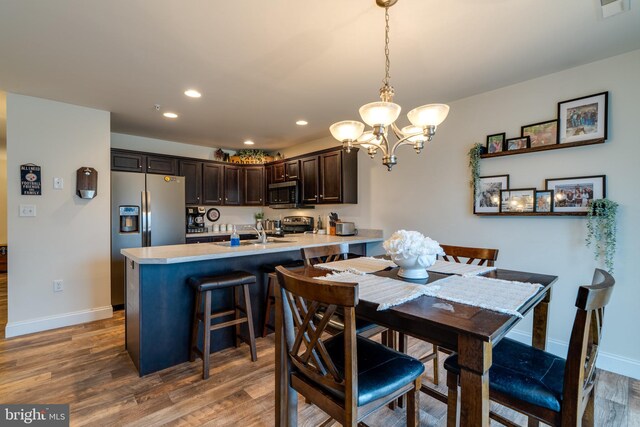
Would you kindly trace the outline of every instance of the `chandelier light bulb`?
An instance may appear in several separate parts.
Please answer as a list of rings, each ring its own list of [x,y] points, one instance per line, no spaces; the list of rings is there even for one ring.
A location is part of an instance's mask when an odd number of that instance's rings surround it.
[[[330,126],[330,131],[333,137],[338,140],[342,142],[349,141],[355,141],[361,136],[364,129],[364,124],[358,121],[348,120],[335,123]]]
[[[445,104],[430,104],[418,107],[410,111],[407,115],[410,122],[415,126],[422,128],[429,126],[437,126],[445,120],[449,111],[449,106]]]
[[[385,127],[396,121],[400,114],[401,110],[401,106],[391,102],[385,102],[382,101],[378,102],[373,102],[362,106],[359,110],[359,112],[364,122],[373,127],[376,126],[383,126]]]

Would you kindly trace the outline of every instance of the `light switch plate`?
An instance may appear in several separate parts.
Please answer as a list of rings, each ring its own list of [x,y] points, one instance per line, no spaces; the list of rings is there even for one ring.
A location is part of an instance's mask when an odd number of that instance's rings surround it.
[[[64,182],[63,178],[58,177],[54,177],[53,180],[53,188],[56,189],[63,189],[64,183]]]
[[[22,204],[18,207],[20,208],[19,212],[19,216],[22,217],[35,217],[36,215],[36,205],[32,205]]]

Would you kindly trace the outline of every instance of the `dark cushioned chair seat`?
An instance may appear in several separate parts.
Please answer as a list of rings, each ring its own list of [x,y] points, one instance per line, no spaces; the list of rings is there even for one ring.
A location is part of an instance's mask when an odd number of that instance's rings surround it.
[[[373,341],[357,336],[358,373],[358,406],[364,405],[393,392],[413,381],[423,373],[425,369],[421,362],[411,357],[393,350]],[[326,348],[340,374],[344,376],[344,337],[342,333],[330,338],[324,342]],[[342,400],[345,396],[327,387],[327,392]]]
[[[256,283],[256,277],[249,273],[242,271],[236,271],[230,273],[213,276],[203,277],[190,277],[188,280],[189,285],[201,292],[248,284],[252,284]]]
[[[507,338],[505,338],[493,349],[493,363],[489,372],[490,389],[526,402],[558,412],[561,406],[565,364],[565,359],[556,356],[549,353]],[[446,369],[459,375],[458,355],[454,354],[445,360],[444,365]]]

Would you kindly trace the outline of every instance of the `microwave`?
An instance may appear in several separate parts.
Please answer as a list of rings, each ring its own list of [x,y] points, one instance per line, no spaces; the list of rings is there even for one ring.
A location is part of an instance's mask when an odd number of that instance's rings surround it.
[[[313,206],[302,206],[301,201],[301,194],[300,183],[296,180],[292,181],[288,181],[279,183],[273,183],[268,185],[267,194],[267,203],[270,208],[275,209],[311,208]]]

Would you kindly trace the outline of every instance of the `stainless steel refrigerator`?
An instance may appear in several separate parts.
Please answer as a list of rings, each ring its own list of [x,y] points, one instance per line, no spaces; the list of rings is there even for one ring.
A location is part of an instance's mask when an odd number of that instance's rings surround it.
[[[124,304],[124,258],[120,253],[121,249],[128,248],[180,244],[185,244],[185,177],[123,172],[111,172],[111,297],[112,305],[116,306]]]

